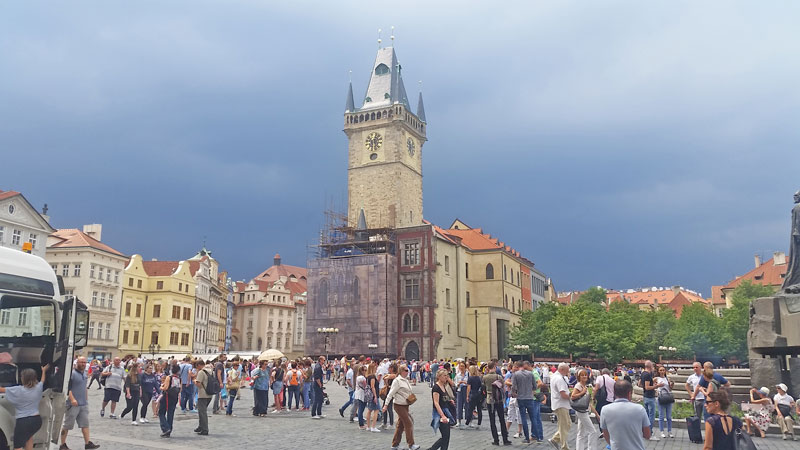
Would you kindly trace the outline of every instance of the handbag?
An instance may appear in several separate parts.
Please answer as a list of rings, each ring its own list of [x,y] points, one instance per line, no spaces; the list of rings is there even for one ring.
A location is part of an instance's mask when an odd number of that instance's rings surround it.
[[[735,439],[735,446],[736,450],[757,450],[757,448],[753,442],[751,436],[745,432],[743,432],[741,428],[736,430]]]
[[[411,393],[406,398],[407,403],[409,406],[413,404],[417,401],[417,398],[415,394]]]
[[[591,398],[588,394],[588,390],[579,398],[574,400],[570,399],[570,404],[571,408],[578,412],[584,413],[588,411],[589,407],[589,403]]]
[[[660,404],[665,405],[674,403],[674,396],[672,392],[664,390],[663,390],[659,393],[658,398],[659,405]]]

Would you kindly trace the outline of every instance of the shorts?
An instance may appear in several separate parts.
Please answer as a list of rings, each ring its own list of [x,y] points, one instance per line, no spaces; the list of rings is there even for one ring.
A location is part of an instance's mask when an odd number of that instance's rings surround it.
[[[14,448],[23,448],[26,442],[36,434],[42,425],[42,421],[40,415],[30,416],[21,418],[17,418],[14,431],[14,438],[13,440]]]
[[[366,406],[369,411],[376,411],[380,410],[380,408],[377,402],[371,401],[367,403],[367,406]]]
[[[272,387],[273,391],[273,395],[279,395],[283,390],[283,382],[281,381],[275,381]]]
[[[104,393],[104,397],[103,401],[106,402],[110,401],[113,402],[118,402],[121,394],[121,391],[116,389],[109,388],[105,388]]]
[[[507,422],[512,423],[516,422],[518,424],[522,423],[519,410],[517,404],[517,399],[512,397],[509,401],[508,407],[507,418],[506,417]]]
[[[76,420],[79,428],[89,428],[89,414],[88,405],[84,405],[82,406],[68,406],[64,418],[62,428],[66,430],[73,430]]]

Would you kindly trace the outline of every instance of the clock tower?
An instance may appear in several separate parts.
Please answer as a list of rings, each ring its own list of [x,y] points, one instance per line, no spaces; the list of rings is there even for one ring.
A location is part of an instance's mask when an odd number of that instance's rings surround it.
[[[349,88],[344,118],[344,131],[349,141],[348,176],[348,226],[355,227],[358,223],[363,209],[367,228],[403,228],[422,224],[423,216],[422,193],[422,149],[426,139],[426,124],[423,101],[420,92],[416,113],[412,112],[402,79],[400,66],[393,47],[379,48],[371,73],[370,81],[361,107],[356,109],[353,97],[352,83]]]

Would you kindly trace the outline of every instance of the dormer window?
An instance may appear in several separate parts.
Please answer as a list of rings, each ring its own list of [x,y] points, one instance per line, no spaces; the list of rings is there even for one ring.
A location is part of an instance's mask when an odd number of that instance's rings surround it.
[[[365,99],[365,103],[366,101],[367,103],[372,101],[371,97],[367,96]]]
[[[375,69],[375,74],[377,75],[381,75],[388,74],[389,72],[389,67],[381,62]]]
[[[389,93],[385,93],[384,97],[385,99],[389,99],[390,98],[390,94]]]

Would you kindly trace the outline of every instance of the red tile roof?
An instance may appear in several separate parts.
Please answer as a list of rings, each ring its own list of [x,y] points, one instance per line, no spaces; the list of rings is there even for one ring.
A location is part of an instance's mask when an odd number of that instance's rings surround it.
[[[143,261],[143,268],[148,276],[155,276],[159,277],[164,276],[171,276],[177,269],[180,263],[179,261]],[[194,276],[199,268],[199,261],[189,261],[191,275]]]
[[[762,264],[758,267],[751,270],[745,274],[736,278],[723,287],[723,289],[733,289],[739,286],[745,280],[749,280],[753,283],[768,286],[781,286],[789,264],[783,264],[775,265],[775,259],[773,258]],[[787,261],[789,257],[785,257]]]
[[[16,191],[6,191],[0,190],[0,200],[2,200],[13,197],[17,195],[20,195],[20,193]]]
[[[446,229],[433,225],[435,231],[448,241],[454,244],[459,243],[472,250],[502,250],[512,255],[525,261],[532,267],[534,264],[525,258],[516,250],[488,234],[484,233],[481,228],[454,228]],[[455,220],[454,227],[456,223],[461,221]]]
[[[273,282],[278,280],[282,275],[287,277],[293,276],[299,280],[303,280],[307,279],[307,269],[302,267],[281,264],[279,265],[273,265],[257,276],[255,278]]]
[[[51,248],[71,248],[88,247],[100,250],[120,256],[125,256],[120,252],[105,244],[97,240],[77,229],[58,229],[51,235],[60,241],[48,247]]]

